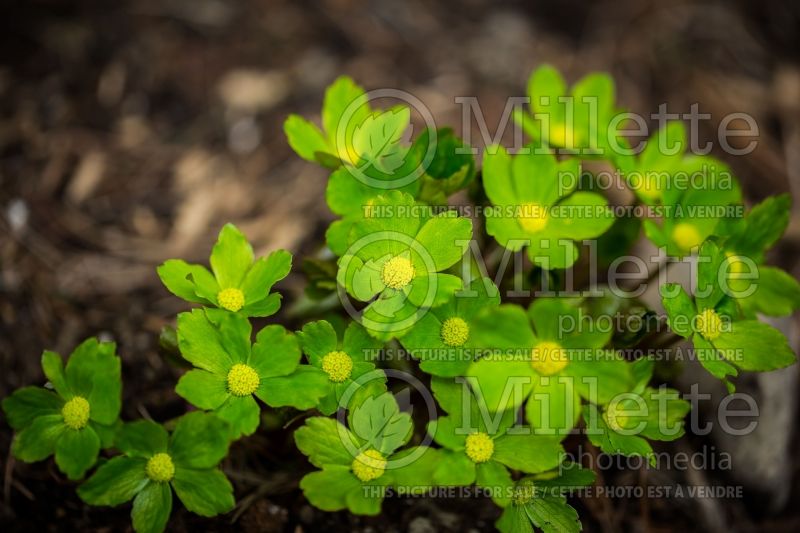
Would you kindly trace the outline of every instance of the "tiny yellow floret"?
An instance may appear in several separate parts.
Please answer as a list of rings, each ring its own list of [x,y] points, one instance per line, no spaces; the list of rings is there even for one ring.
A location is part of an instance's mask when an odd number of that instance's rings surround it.
[[[147,477],[153,481],[158,482],[168,482],[172,480],[175,472],[175,468],[172,460],[169,454],[161,452],[156,454],[149,459],[145,468]]]
[[[535,491],[534,482],[527,480],[523,480],[514,489],[512,497],[512,503],[517,506],[526,504],[533,500]]]
[[[384,474],[387,462],[385,457],[381,453],[374,449],[370,449],[360,453],[352,463],[351,468],[354,474],[360,481],[365,482],[373,481]]]
[[[672,238],[681,250],[689,251],[702,243],[703,239],[696,227],[689,223],[679,223],[672,229]]]
[[[551,124],[549,134],[548,141],[551,146],[563,147],[567,147],[568,128],[563,124]],[[570,139],[570,145],[575,139]]]
[[[542,341],[535,346],[532,351],[531,365],[536,372],[543,376],[551,376],[563,370],[568,364],[567,352],[558,343],[550,341]]]
[[[409,259],[401,256],[396,256],[387,261],[384,265],[381,272],[381,277],[384,284],[388,287],[395,289],[400,289],[408,285],[415,275],[415,268]]]
[[[233,366],[228,373],[227,378],[227,384],[229,392],[236,396],[246,396],[252,394],[257,390],[260,383],[260,378],[254,369],[248,365],[239,363]]]
[[[217,296],[218,303],[220,307],[233,312],[238,312],[244,306],[245,300],[243,292],[237,288],[228,288],[220,291]]]
[[[714,310],[709,308],[701,312],[696,318],[695,326],[698,332],[707,340],[712,341],[718,338],[723,330],[724,325],[722,320]]]
[[[470,330],[466,321],[459,317],[452,317],[445,320],[442,324],[440,334],[443,343],[448,346],[453,347],[459,347],[464,345],[468,339]]]
[[[76,396],[65,403],[61,412],[65,425],[69,428],[75,430],[83,429],[87,425],[90,415],[90,404],[86,399],[80,396]]]
[[[342,351],[333,351],[322,357],[322,368],[332,382],[339,383],[343,382],[348,379],[351,375],[353,367],[353,362],[351,357],[346,353]]]
[[[492,456],[494,452],[494,442],[486,433],[480,432],[469,434],[466,438],[465,451],[470,460],[471,460],[475,463],[482,463],[488,461]]]
[[[605,412],[603,413],[603,417],[607,425],[614,431],[619,432],[625,429],[629,418],[624,409],[621,408],[618,402],[616,402],[609,405]]]
[[[530,233],[537,233],[543,230],[547,224],[548,218],[547,209],[539,204],[531,203],[521,204],[519,211],[519,215],[518,222],[522,229]]]

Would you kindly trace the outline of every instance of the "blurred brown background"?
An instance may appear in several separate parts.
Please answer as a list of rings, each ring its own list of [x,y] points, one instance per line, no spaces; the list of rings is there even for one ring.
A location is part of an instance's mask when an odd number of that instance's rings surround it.
[[[283,137],[282,122],[290,111],[317,119],[324,89],[339,74],[349,74],[367,88],[395,87],[412,92],[430,108],[438,124],[461,128],[462,112],[455,96],[477,96],[493,133],[508,96],[522,96],[530,70],[546,60],[565,71],[570,82],[592,70],[609,70],[617,80],[619,104],[637,113],[654,113],[661,102],[680,113],[696,102],[713,117],[700,131],[710,139],[720,118],[731,111],[753,114],[761,129],[757,151],[744,158],[717,153],[739,174],[749,200],[800,188],[800,4],[792,0],[673,2],[622,0],[583,3],[575,0],[530,2],[345,0],[311,1],[268,0],[50,1],[4,1],[0,18],[0,398],[21,385],[43,382],[38,359],[44,347],[67,353],[84,337],[98,334],[117,341],[124,362],[126,419],[150,414],[159,421],[181,413],[185,406],[171,391],[181,371],[157,353],[158,333],[185,305],[162,289],[154,268],[168,257],[204,261],[220,226],[227,220],[239,224],[261,253],[281,246],[301,255],[313,252],[331,216],[323,201],[326,172],[294,156]],[[263,431],[235,448],[228,466],[242,506],[233,516],[204,521],[174,507],[172,529],[325,530],[461,531],[489,529],[498,512],[483,501],[390,501],[382,518],[368,519],[318,513],[305,504],[290,471],[307,468],[292,450],[287,431]],[[784,401],[776,451],[741,501],[597,500],[579,503],[586,529],[607,531],[736,530],[799,530],[796,441],[793,435],[797,378],[793,372],[782,387]],[[0,460],[4,474],[0,518],[4,530],[126,528],[128,509],[87,509],[51,464],[22,465],[9,459],[10,430],[4,422],[0,431]],[[773,259],[796,275],[800,230],[796,218]],[[297,272],[281,285],[289,300],[302,290],[303,278]],[[474,123],[473,142],[481,140]]]

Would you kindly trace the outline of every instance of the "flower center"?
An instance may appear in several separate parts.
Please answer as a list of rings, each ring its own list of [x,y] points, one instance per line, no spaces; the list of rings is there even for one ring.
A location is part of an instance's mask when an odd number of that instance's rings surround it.
[[[736,274],[736,275],[748,272],[749,268],[742,257],[732,252],[726,252],[725,254],[728,261],[728,269],[730,274]],[[738,277],[733,279],[739,279]]]
[[[76,430],[82,429],[87,425],[90,414],[90,404],[86,399],[80,396],[76,396],[65,403],[61,412],[65,425],[71,429]]]
[[[546,208],[536,203],[521,204],[518,221],[521,228],[530,233],[537,233],[543,230],[547,224],[548,218]]]
[[[603,414],[603,417],[607,425],[615,432],[619,432],[625,429],[629,418],[624,409],[621,408],[618,403],[614,403],[612,402]]]
[[[381,275],[383,283],[387,286],[394,289],[400,289],[408,285],[415,275],[415,269],[411,262],[408,258],[397,256],[387,261],[384,265],[382,269]]]
[[[542,341],[533,348],[532,352],[531,365],[536,372],[544,376],[551,376],[563,370],[568,364],[567,354],[560,344],[550,341]]]
[[[243,292],[239,289],[235,288],[228,288],[220,291],[217,296],[219,306],[229,311],[238,312],[244,305],[245,300]]]
[[[459,347],[464,345],[468,339],[470,330],[468,324],[461,317],[452,317],[445,320],[442,324],[440,334],[443,343],[452,347]]]
[[[170,482],[174,476],[175,470],[173,462],[169,454],[161,452],[156,454],[149,459],[146,466],[146,474],[149,479],[156,482]]]
[[[701,244],[703,240],[702,237],[694,225],[687,223],[679,223],[672,229],[672,239],[682,250],[689,251]]]
[[[235,364],[228,373],[227,380],[228,389],[230,393],[236,396],[246,396],[252,394],[257,390],[260,383],[260,378],[253,368],[244,364]]]
[[[363,482],[368,482],[377,479],[384,473],[387,462],[384,456],[379,451],[372,449],[367,450],[367,451],[360,453],[352,463],[351,468],[355,476]]]
[[[696,322],[695,326],[697,331],[707,340],[712,341],[719,337],[719,336],[723,330],[723,321],[715,311],[709,308],[704,310],[700,314],[696,316]]]
[[[322,369],[328,376],[331,381],[338,383],[343,382],[351,376],[353,365],[352,358],[346,353],[342,351],[332,351],[323,357],[322,362]]]
[[[466,438],[465,450],[468,457],[475,463],[482,463],[487,461],[492,457],[494,450],[494,445],[493,440],[485,433],[479,432],[468,435]]]
[[[551,124],[549,132],[548,141],[551,146],[567,147],[567,129],[564,124]]]
[[[534,483],[528,480],[520,482],[515,488],[512,497],[512,503],[517,506],[529,503],[534,498]]]

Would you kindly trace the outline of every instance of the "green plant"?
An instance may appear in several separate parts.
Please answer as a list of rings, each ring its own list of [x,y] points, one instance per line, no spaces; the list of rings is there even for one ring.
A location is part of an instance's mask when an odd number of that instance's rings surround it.
[[[159,532],[165,529],[172,507],[172,490],[189,511],[207,517],[230,511],[234,506],[233,488],[224,474],[216,467],[227,453],[229,444],[227,424],[213,415],[193,411],[178,419],[171,435],[161,425],[145,420],[125,424],[118,432],[115,447],[123,454],[106,461],[77,491],[83,500],[92,505],[115,506],[134,499],[131,516],[134,529],[139,532]]]
[[[54,455],[59,469],[71,479],[79,479],[96,463],[100,449],[112,446],[121,406],[120,360],[115,354],[115,344],[88,339],[75,349],[64,367],[61,355],[47,350],[42,356],[42,368],[53,390],[37,387],[24,387],[3,400],[2,405],[9,423],[17,432],[12,448],[15,457],[26,462],[40,461]]]
[[[179,260],[167,260],[157,271],[167,289],[196,307],[178,315],[173,346],[192,367],[178,381],[175,392],[198,410],[166,423],[173,433],[151,420],[120,424],[120,366],[112,344],[89,340],[75,350],[64,370],[59,356],[46,351],[41,363],[52,390],[25,386],[3,401],[3,409],[16,434],[12,451],[20,459],[34,462],[55,454],[58,467],[74,480],[100,464],[77,493],[91,505],[118,505],[133,499],[132,520],[137,532],[166,529],[174,491],[188,510],[207,517],[226,512],[234,506],[233,488],[222,472],[229,444],[257,432],[263,409],[293,409],[294,442],[317,470],[302,473],[299,485],[308,500],[322,510],[374,515],[388,496],[427,493],[441,487],[480,487],[499,506],[496,525],[502,532],[578,532],[582,525],[567,498],[594,481],[594,473],[564,456],[567,433],[583,433],[601,452],[654,459],[652,443],[680,438],[690,405],[665,383],[669,363],[625,353],[626,348],[653,347],[666,351],[681,338],[691,340],[699,363],[731,389],[739,370],[767,371],[790,365],[796,359],[781,332],[757,320],[757,314],[786,315],[800,308],[800,284],[786,273],[763,262],[788,224],[789,196],[769,198],[743,215],[741,188],[727,166],[712,158],[688,153],[686,129],[677,121],[666,124],[639,153],[632,153],[622,135],[609,129],[618,119],[613,80],[603,73],[588,76],[569,88],[555,68],[546,65],[533,73],[529,82],[530,110],[514,116],[532,141],[513,156],[500,146],[486,148],[480,172],[469,147],[448,128],[427,127],[411,142],[404,137],[412,116],[407,106],[373,110],[368,93],[344,76],[326,91],[320,127],[294,114],[287,119],[284,131],[297,154],[330,170],[325,199],[336,218],[325,232],[326,247],[302,262],[310,288],[281,318],[287,326],[300,328],[296,335],[277,323],[253,332],[252,319],[272,316],[279,311],[282,296],[272,289],[291,270],[292,256],[282,249],[257,260],[243,233],[231,224],[223,226],[210,257],[211,270]],[[692,254],[697,262],[694,296],[675,283],[660,286],[668,328],[645,303],[592,280],[589,266],[610,266],[631,249],[643,227],[645,236],[673,261]],[[633,207],[648,206],[643,216],[616,216],[603,192],[600,170],[581,163],[588,158],[611,164],[632,192]],[[393,396],[400,376],[415,385],[428,406],[427,414]],[[608,328],[598,319],[616,314],[643,319],[640,327]],[[584,252],[584,240],[595,240],[598,259]],[[464,212],[451,206],[455,194]],[[110,452],[98,460],[100,447]]]

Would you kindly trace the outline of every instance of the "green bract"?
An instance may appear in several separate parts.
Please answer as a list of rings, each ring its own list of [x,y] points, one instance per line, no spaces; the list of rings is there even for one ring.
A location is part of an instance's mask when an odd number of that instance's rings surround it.
[[[230,511],[234,505],[233,489],[227,477],[216,467],[228,452],[227,424],[213,415],[199,412],[193,412],[180,417],[171,435],[159,424],[144,420],[126,424],[121,428],[115,445],[124,455],[114,457],[98,468],[94,475],[78,488],[78,495],[90,505],[115,506],[133,499],[131,515],[134,530],[140,533],[158,533],[165,530],[172,508],[172,489],[188,511],[207,517]]]
[[[738,182],[733,176],[729,168],[721,162],[709,156],[688,155],[679,161],[674,167],[661,194],[661,207],[662,221],[660,225],[649,219],[643,221],[646,236],[656,245],[665,249],[668,255],[682,257],[695,251],[705,239],[713,234],[720,219],[740,211],[741,191]],[[684,181],[678,181],[677,175]]]
[[[511,498],[513,482],[509,469],[530,473],[538,473],[553,469],[561,463],[563,450],[557,438],[520,433],[518,427],[511,430],[514,420],[514,410],[499,411],[490,409],[471,393],[470,388],[450,378],[433,378],[431,387],[440,406],[448,413],[429,423],[428,431],[435,441],[443,447],[433,477],[434,483],[446,486],[470,485],[474,483],[490,492],[493,500],[501,506],[507,505]]]
[[[563,298],[539,298],[532,303],[527,312],[519,306],[505,304],[485,315],[486,329],[494,326],[492,345],[496,350],[473,363],[466,374],[475,380],[480,395],[492,409],[502,408],[505,401],[509,407],[519,407],[517,402],[529,397],[526,407],[526,416],[530,424],[541,433],[565,435],[574,425],[580,413],[581,399],[600,404],[608,403],[615,395],[631,390],[632,380],[629,366],[615,351],[603,349],[610,339],[611,332],[592,328],[575,300]],[[522,395],[512,394],[515,385],[520,388]]]
[[[662,303],[667,313],[670,329],[677,334],[693,341],[697,359],[711,374],[725,382],[729,390],[733,392],[734,386],[727,380],[727,376],[738,376],[737,368],[753,371],[767,371],[785,367],[795,362],[796,358],[785,337],[776,329],[757,320],[741,320],[741,314],[736,300],[729,295],[720,284],[720,271],[725,256],[713,241],[706,241],[700,250],[700,257],[707,259],[698,262],[697,273],[698,288],[692,299],[680,285],[669,283],[661,286]]]
[[[493,146],[486,149],[484,156],[483,182],[486,193],[495,208],[486,210],[486,231],[508,250],[517,251],[526,246],[530,261],[546,269],[562,269],[570,266],[578,259],[579,251],[574,242],[597,237],[602,234],[612,225],[614,218],[604,197],[596,193],[575,190],[580,178],[580,165],[576,159],[568,159],[560,162],[550,153],[532,153],[510,156],[501,146]]]
[[[727,270],[731,288],[743,294],[736,299],[747,318],[755,318],[757,313],[773,316],[788,315],[800,308],[800,283],[783,269],[763,265],[766,251],[774,245],[785,231],[789,223],[791,200],[790,195],[786,194],[769,198],[757,205],[743,218],[734,218],[721,220],[717,233],[723,237],[721,248],[728,260]],[[753,290],[746,294],[752,285]]]
[[[178,315],[178,339],[182,356],[197,368],[183,375],[176,386],[176,392],[194,405],[202,409],[213,410],[216,415],[229,423],[233,438],[252,434],[259,425],[260,411],[254,395],[272,407],[291,406],[300,409],[313,408],[329,390],[327,376],[319,368],[299,364],[301,355],[297,339],[280,325],[269,325],[257,333],[255,344],[251,345],[251,326],[248,320],[240,315],[213,309],[199,309]]]
[[[324,372],[328,379],[327,392],[321,399],[317,407],[323,414],[328,415],[340,408],[347,408],[351,402],[362,403],[364,395],[377,394],[385,391],[385,377],[382,372],[366,375],[375,370],[375,365],[370,361],[377,357],[383,343],[373,338],[358,324],[350,323],[345,331],[341,343],[331,323],[323,320],[306,324],[298,334],[300,344],[310,363]],[[361,381],[357,379],[364,376]]]
[[[467,289],[455,293],[448,301],[425,314],[400,341],[405,349],[420,362],[420,369],[433,375],[442,376],[451,376],[464,375],[479,348],[488,348],[491,346],[481,346],[479,340],[489,333],[483,329],[490,325],[477,319],[489,312],[500,303],[500,292],[489,278],[480,278],[473,281]]]
[[[282,250],[274,251],[266,258],[254,259],[253,249],[241,232],[231,224],[227,224],[223,228],[212,251],[210,259],[213,275],[203,266],[189,264],[181,260],[168,260],[158,268],[159,277],[170,292],[187,301],[220,308],[250,317],[265,317],[274,314],[280,307],[281,295],[277,293],[270,294],[270,290],[275,283],[287,276],[291,268],[291,254]]]
[[[578,81],[568,90],[565,80],[555,68],[549,65],[543,65],[532,73],[528,82],[527,94],[530,99],[531,114],[515,109],[514,119],[534,141],[533,147],[538,150],[548,147],[561,149],[566,152],[576,152],[587,158],[607,157],[612,159],[617,151],[612,149],[619,140],[610,138],[612,118],[620,112],[615,105],[615,91],[613,79],[606,73],[592,73]]]
[[[354,223],[349,234],[349,248],[339,261],[338,281],[355,300],[370,302],[363,313],[362,323],[370,333],[377,337],[386,339],[404,334],[429,308],[444,304],[462,284],[458,276],[440,272],[452,266],[463,256],[472,234],[472,221],[451,211],[432,216],[428,207],[417,203],[408,195],[395,191],[376,197],[367,216]]]
[[[566,498],[571,492],[594,483],[595,475],[593,471],[581,468],[574,464],[565,464],[560,466],[557,472],[547,473],[536,476],[525,476],[514,484],[510,504],[505,507],[500,518],[494,525],[503,533],[533,533],[533,525],[546,532],[577,533],[582,529],[576,510],[567,503]]]
[[[355,514],[372,515],[378,514],[387,488],[418,490],[431,485],[431,474],[438,460],[438,451],[425,447],[412,447],[396,452],[408,439],[413,426],[408,415],[399,413],[395,400],[388,392],[371,400],[350,415],[351,431],[334,419],[319,417],[309,418],[304,425],[295,432],[295,442],[313,465],[322,469],[305,475],[299,484],[305,495],[314,506],[326,511],[335,511],[346,509]]]
[[[3,400],[2,405],[10,426],[17,432],[11,451],[17,459],[27,462],[40,461],[54,454],[59,469],[71,479],[79,479],[96,463],[100,449],[112,446],[121,405],[121,391],[120,360],[115,354],[115,343],[100,342],[92,338],[85,341],[74,350],[64,368],[60,354],[46,350],[42,357],[42,369],[54,391],[38,387],[24,387]]]

